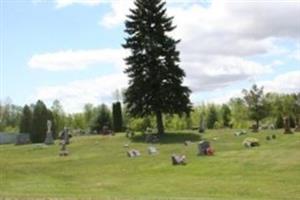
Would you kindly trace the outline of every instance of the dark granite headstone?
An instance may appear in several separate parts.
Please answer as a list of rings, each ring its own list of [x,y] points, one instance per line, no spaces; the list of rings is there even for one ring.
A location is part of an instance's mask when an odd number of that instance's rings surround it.
[[[200,141],[198,144],[198,155],[206,155],[207,151],[207,150],[210,146],[210,143],[208,141],[202,140],[204,141]]]
[[[65,127],[60,137],[61,141],[60,143],[61,147],[59,155],[62,156],[68,156],[69,154],[68,150],[67,149],[67,145],[70,143],[69,140],[70,137],[68,128]]]

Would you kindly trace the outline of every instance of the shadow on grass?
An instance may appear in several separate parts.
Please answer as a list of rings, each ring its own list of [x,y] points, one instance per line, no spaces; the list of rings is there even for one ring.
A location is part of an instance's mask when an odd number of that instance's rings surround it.
[[[186,132],[177,132],[175,133],[166,133],[162,136],[159,137],[159,142],[156,143],[161,144],[168,144],[183,143],[186,141],[188,141],[195,142],[200,140],[201,139],[201,135],[196,133]],[[139,134],[140,135],[136,135],[133,137],[131,139],[132,142],[145,143],[146,143],[145,139],[145,135]]]

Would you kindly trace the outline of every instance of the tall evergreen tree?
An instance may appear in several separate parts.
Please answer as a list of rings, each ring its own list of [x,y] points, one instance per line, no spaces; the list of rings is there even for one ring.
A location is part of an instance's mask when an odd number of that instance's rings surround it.
[[[120,132],[122,131],[123,121],[122,116],[121,103],[119,102],[115,102],[117,103],[113,103],[112,111],[113,119],[113,127],[115,132]]]
[[[49,113],[45,104],[40,100],[39,99],[34,107],[33,115],[32,126],[31,141],[34,143],[38,143],[43,142],[46,136],[47,128],[47,121],[49,117]]]
[[[244,99],[246,103],[248,108],[249,118],[255,121],[256,123],[256,127],[257,131],[259,127],[259,122],[263,119],[268,115],[268,106],[264,96],[263,87],[259,88],[254,84],[251,89],[252,90],[248,91],[244,89],[243,91],[244,95]]]
[[[20,133],[29,133],[29,135],[32,131],[32,112],[29,107],[28,105],[25,105],[23,109],[22,116],[21,115],[20,129]]]
[[[191,104],[189,99],[190,91],[188,87],[182,86],[183,79],[185,75],[184,71],[179,66],[179,51],[175,49],[179,41],[172,38],[168,34],[176,28],[172,24],[173,17],[168,17],[166,14],[165,2],[161,0],[134,0],[135,8],[130,10],[131,13],[125,23],[125,31],[128,36],[123,47],[131,50],[131,55],[125,59],[128,67],[124,72],[130,77],[129,86],[126,91],[124,100],[130,114],[134,116],[138,116],[142,117],[155,114],[159,134],[163,134],[164,130],[162,113],[176,114],[189,113],[191,109]]]

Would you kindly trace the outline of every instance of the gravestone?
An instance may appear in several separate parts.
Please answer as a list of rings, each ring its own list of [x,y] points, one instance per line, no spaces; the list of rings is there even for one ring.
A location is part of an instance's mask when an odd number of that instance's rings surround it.
[[[256,138],[249,137],[247,138],[243,141],[243,145],[248,148],[255,147],[259,146],[260,144],[259,145],[259,140]]]
[[[152,146],[148,147],[148,153],[151,155],[159,153],[158,152],[156,148]]]
[[[52,125],[52,122],[49,120],[47,120],[47,130],[46,137],[44,143],[48,145],[54,144],[54,141],[51,129]]]
[[[235,135],[236,136],[240,136],[248,134],[247,133],[247,132],[243,130],[241,131],[235,132],[234,136]]]
[[[16,143],[14,144],[18,145],[29,144],[31,143],[30,137],[30,134],[22,133],[21,133],[17,135],[16,138]]]
[[[296,121],[295,132],[300,132],[300,116],[298,116],[297,118],[296,116]]]
[[[291,130],[290,126],[290,122],[289,117],[285,117],[283,118],[284,124],[284,134],[292,134],[293,132]]]
[[[273,124],[269,124],[268,129],[273,130],[275,129],[275,125]]]
[[[172,164],[173,165],[186,165],[186,156],[184,155],[180,155],[172,154],[171,158]]]
[[[148,143],[155,143],[159,142],[159,138],[158,138],[157,134],[146,134],[145,137],[145,142]]]
[[[66,145],[65,141],[62,141],[61,143],[61,147],[59,155],[62,156],[68,156],[69,154],[69,153],[66,147],[67,143]]]
[[[132,130],[128,129],[126,131],[126,136],[127,138],[131,138],[134,137],[135,134]]]
[[[199,142],[198,145],[198,155],[207,155],[207,149],[210,148],[210,143],[207,141],[203,140]]]
[[[132,158],[130,157],[136,157],[141,156],[141,154],[138,150],[134,149],[127,151],[127,152],[128,157]]]
[[[300,132],[300,125],[299,124],[297,125],[296,126],[294,131],[296,132]],[[299,122],[298,121],[298,123],[299,123]]]
[[[187,139],[184,143],[185,146],[190,146],[188,145],[192,144],[192,141],[188,140]]]
[[[254,131],[254,133],[258,132],[259,128],[257,125],[258,124],[252,124],[251,127],[253,133]]]
[[[65,141],[67,145],[70,144],[70,138],[73,136],[69,134],[69,129],[65,127],[63,131],[61,133],[59,137],[61,140],[65,140]]]
[[[204,133],[205,131],[205,122],[203,118],[201,118],[200,123],[199,129],[199,133]]]
[[[107,125],[104,125],[102,128],[102,134],[107,135],[113,134],[112,133],[112,132]]]
[[[60,137],[61,141],[60,143],[61,147],[59,155],[62,156],[68,156],[69,154],[68,149],[67,151],[67,146],[70,142],[69,141],[69,135],[68,131],[70,131],[65,127]]]

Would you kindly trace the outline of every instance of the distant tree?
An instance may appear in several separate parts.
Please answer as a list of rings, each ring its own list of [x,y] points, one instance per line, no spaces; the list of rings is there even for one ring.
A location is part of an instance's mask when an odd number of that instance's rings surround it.
[[[215,105],[211,104],[213,105],[210,105],[208,109],[207,122],[207,128],[209,129],[213,129],[218,119],[218,115]]]
[[[165,1],[159,0],[134,0],[135,8],[130,10],[131,13],[125,23],[125,31],[128,35],[126,42],[123,47],[131,50],[131,55],[125,59],[128,67],[124,72],[130,77],[129,86],[126,91],[124,100],[129,112],[133,116],[141,117],[155,115],[158,132],[160,134],[164,134],[163,113],[178,114],[189,113],[191,110],[191,104],[189,99],[190,91],[188,87],[182,86],[183,80],[185,73],[179,66],[179,51],[175,49],[179,41],[172,38],[169,33],[176,28],[172,24],[173,18],[166,15]]]
[[[231,110],[231,124],[232,124],[234,128],[247,128],[248,126],[248,121],[249,117],[247,113],[247,107],[244,102],[243,99],[239,98],[232,98],[231,100],[230,98],[229,106]]]
[[[113,127],[115,132],[120,132],[122,131],[123,123],[122,114],[121,103],[119,102],[115,102],[117,103],[113,103],[112,109],[113,123]]]
[[[280,129],[284,127],[284,125],[283,118],[281,114],[278,114],[276,118],[275,124],[275,128]]]
[[[133,118],[131,117],[128,123],[130,129],[134,130],[135,131],[144,131],[149,127],[151,128],[152,127],[151,118],[150,116],[146,116],[148,117],[140,118]]]
[[[61,131],[62,131],[65,126],[66,122],[66,117],[65,113],[63,109],[63,107],[59,101],[60,100],[54,100],[54,101],[51,108],[52,114],[52,118],[51,116],[53,123],[53,129],[55,129],[55,136],[57,136],[57,133]]]
[[[40,100],[39,99],[35,105],[33,113],[32,127],[31,140],[34,143],[39,143],[44,141],[46,135],[47,129],[47,121],[49,118],[49,113],[45,104]]]
[[[295,101],[294,105],[295,119],[295,120],[297,127],[298,132],[300,129],[300,92],[296,94],[294,94]]]
[[[29,133],[29,135],[32,131],[32,111],[31,111],[29,106],[27,105],[25,105],[23,109],[23,110],[20,123],[19,132],[22,133]]]
[[[228,127],[230,126],[231,116],[231,111],[228,105],[227,104],[223,104],[221,108],[222,119],[223,123],[223,127]]]
[[[186,115],[185,117],[184,115],[184,119],[186,124],[185,125],[185,129],[192,129],[192,119],[190,115]]]
[[[249,118],[255,121],[256,123],[256,129],[258,130],[260,124],[258,123],[268,115],[268,105],[264,97],[263,87],[259,88],[254,84],[251,89],[250,91],[245,90],[245,89],[242,91],[244,95],[244,99],[247,105],[248,110]]]
[[[73,117],[72,127],[76,129],[82,129],[86,128],[86,124],[85,117],[83,113],[75,113],[77,114],[73,114],[72,118]]]
[[[7,97],[2,105],[1,103],[0,106],[0,129],[1,131],[10,132],[14,132],[18,131],[23,108],[19,106],[12,104],[12,100],[8,97]]]
[[[54,118],[54,116],[53,112],[49,109],[47,109],[47,114],[48,112],[47,116],[47,120],[50,120],[52,124],[51,129],[52,134],[55,139],[58,137],[58,133],[57,128],[58,127]]]
[[[84,115],[85,121],[87,126],[90,126],[92,123],[92,121],[95,117],[96,111],[95,113],[94,106],[92,104],[88,103],[89,104],[85,104],[84,107]]]
[[[111,127],[111,116],[110,111],[105,104],[102,104],[98,109],[97,114],[91,126],[91,128],[93,131],[97,131],[97,133],[100,133],[102,130],[103,126],[106,126]]]

